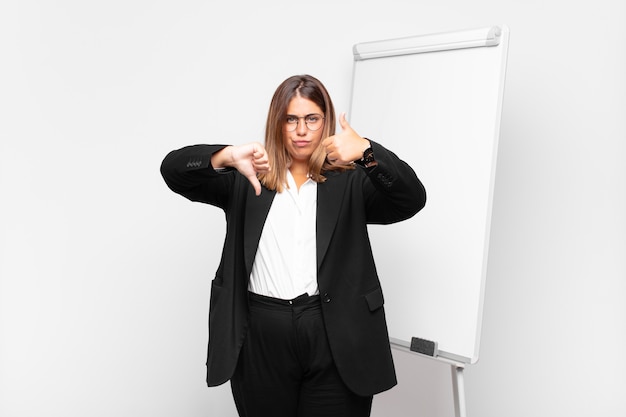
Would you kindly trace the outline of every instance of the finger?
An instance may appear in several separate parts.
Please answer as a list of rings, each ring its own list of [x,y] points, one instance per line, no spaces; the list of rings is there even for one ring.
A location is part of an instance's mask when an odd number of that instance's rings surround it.
[[[265,154],[261,153],[259,153],[253,155],[252,162],[255,166],[259,166],[268,163],[269,159],[268,158]]]
[[[269,158],[264,148],[259,148],[261,149],[255,147],[253,151],[252,160],[253,167],[256,172],[265,172],[269,171],[270,166],[269,165]]]
[[[337,159],[336,155],[338,155],[334,146],[330,146],[325,149],[326,154],[326,158],[331,162]]]
[[[253,187],[255,191],[255,195],[258,196],[261,194],[261,185],[256,175],[252,175],[248,177],[247,177],[249,181]]]
[[[265,163],[254,163],[254,167],[253,165],[254,170],[258,173],[265,173],[270,171],[272,169],[271,168],[268,162],[263,162]]]
[[[259,159],[263,157],[265,154],[265,152],[263,148],[260,148],[256,146],[253,146],[253,153],[252,151],[253,156],[255,159]]]
[[[330,136],[323,140],[322,144],[328,154],[329,151],[331,151],[335,144],[334,141],[335,136]]]
[[[346,118],[346,116],[345,112],[342,112],[340,116],[340,120],[339,120],[342,130],[346,130],[350,128],[350,126]]]
[[[257,143],[253,143],[252,152],[251,156],[254,161],[257,161],[268,160],[268,155],[264,147],[261,145]]]

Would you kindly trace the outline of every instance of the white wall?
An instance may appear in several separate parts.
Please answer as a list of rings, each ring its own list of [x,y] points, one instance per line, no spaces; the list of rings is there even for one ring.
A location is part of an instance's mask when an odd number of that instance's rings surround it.
[[[613,416],[626,414],[626,364],[621,358],[626,350],[626,132],[626,30],[623,24],[626,8],[622,0],[572,1],[341,1],[299,2],[271,0],[239,2],[110,0],[106,2],[5,0],[0,7],[0,416],[235,416],[228,386],[208,390],[203,384],[209,283],[215,268],[224,230],[220,211],[188,202],[167,191],[157,171],[165,152],[189,143],[260,140],[269,99],[277,84],[290,74],[308,72],[325,81],[339,110],[347,110],[352,65],[351,46],[358,42],[504,23],[512,28],[494,211],[481,360],[465,372],[469,416]],[[452,416],[448,367],[396,353],[401,386],[376,398],[374,416]]]

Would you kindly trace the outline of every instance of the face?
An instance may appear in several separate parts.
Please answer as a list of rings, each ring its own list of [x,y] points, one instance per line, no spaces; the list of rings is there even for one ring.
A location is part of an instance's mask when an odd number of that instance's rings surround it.
[[[314,151],[320,143],[323,132],[323,125],[317,131],[311,131],[307,126],[305,122],[304,116],[315,114],[324,115],[319,106],[312,101],[296,95],[290,102],[287,108],[287,115],[292,116],[299,117],[296,128],[292,132],[287,131],[287,124],[286,122],[283,131],[285,146],[294,163],[307,163]]]

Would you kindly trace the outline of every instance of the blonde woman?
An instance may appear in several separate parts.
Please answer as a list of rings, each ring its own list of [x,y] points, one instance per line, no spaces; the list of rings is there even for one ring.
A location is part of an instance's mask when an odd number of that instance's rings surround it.
[[[335,134],[335,113],[330,96],[320,81],[308,74],[288,78],[277,89],[272,99],[267,119],[265,142],[235,146],[217,145],[194,145],[171,152],[162,163],[161,172],[169,188],[191,200],[211,204],[224,210],[227,224],[225,241],[220,263],[211,287],[207,384],[212,387],[230,380],[235,403],[240,416],[255,417],[370,416],[373,395],[394,386],[396,381],[385,319],[383,295],[370,246],[366,225],[400,222],[416,214],[426,203],[425,189],[410,166],[377,142],[359,136],[342,115],[339,121],[341,132]]]

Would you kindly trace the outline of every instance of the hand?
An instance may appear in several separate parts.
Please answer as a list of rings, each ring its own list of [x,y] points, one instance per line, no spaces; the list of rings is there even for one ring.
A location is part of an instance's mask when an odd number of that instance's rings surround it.
[[[342,132],[326,138],[322,143],[326,150],[327,158],[330,162],[341,164],[348,164],[363,157],[364,151],[371,146],[369,140],[361,137],[351,128],[345,117],[345,113],[342,113],[339,120]]]
[[[247,178],[254,188],[256,196],[260,195],[261,191],[261,185],[257,177],[257,173],[263,173],[268,172],[270,168],[268,156],[264,146],[259,143],[250,143],[245,145],[233,146],[228,146],[221,151],[213,155],[212,164],[215,167],[223,167],[228,166],[234,168]]]

